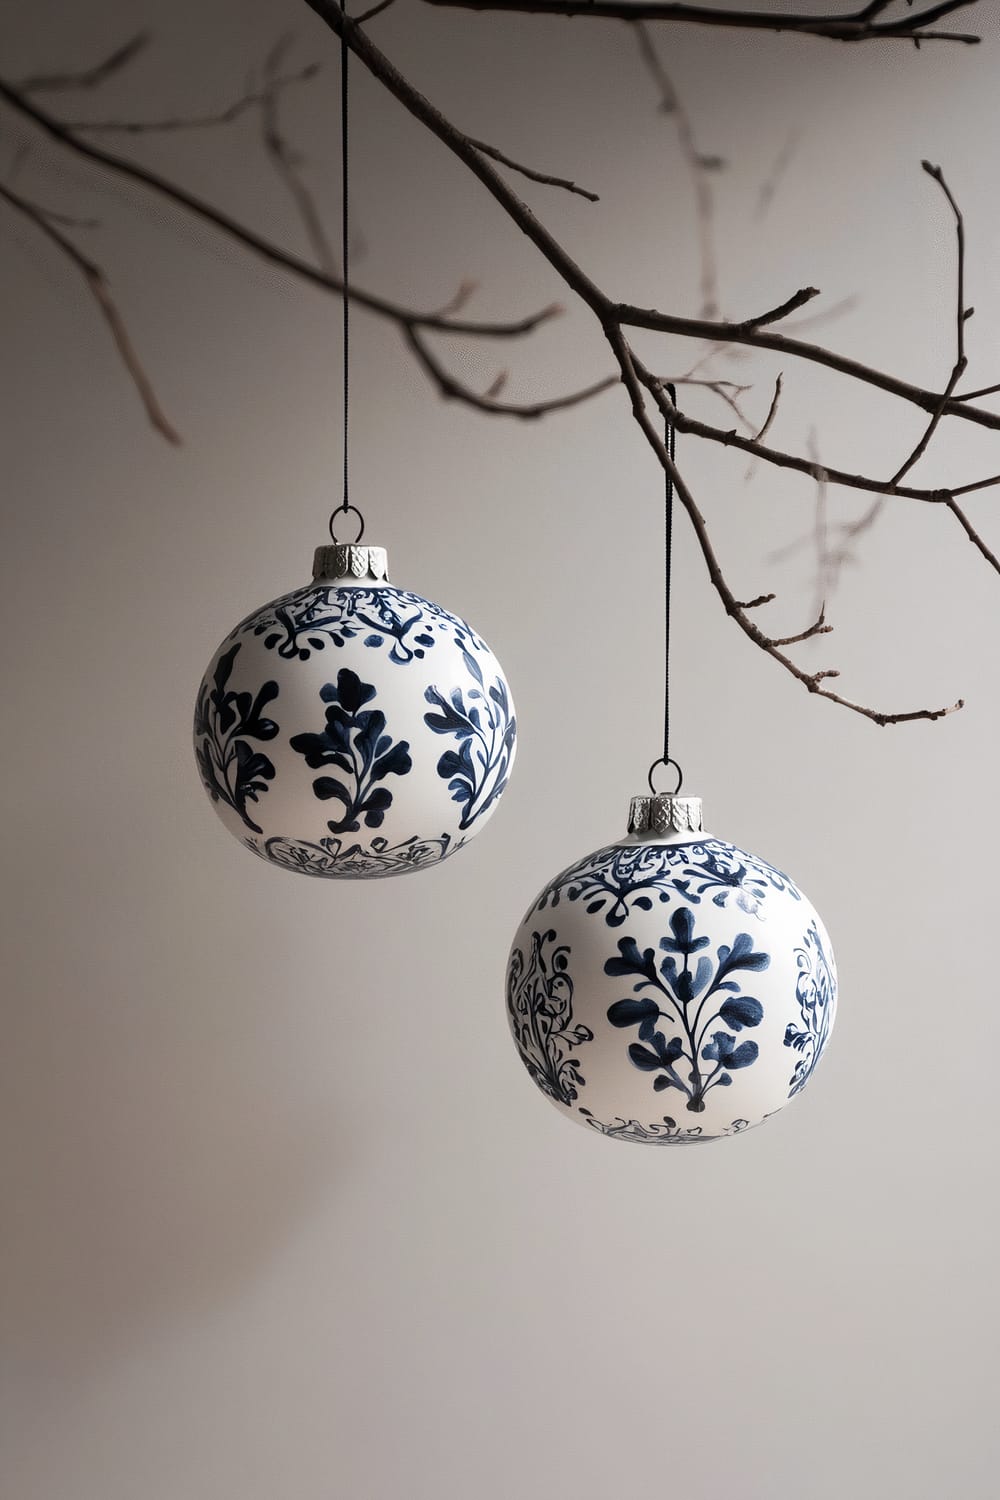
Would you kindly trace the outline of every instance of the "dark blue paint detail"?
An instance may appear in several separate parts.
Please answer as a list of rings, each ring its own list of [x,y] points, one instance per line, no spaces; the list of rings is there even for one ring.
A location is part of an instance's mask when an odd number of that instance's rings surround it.
[[[266,681],[256,694],[228,690],[228,683],[241,646],[238,642],[218,658],[210,689],[207,682],[202,683],[195,709],[194,727],[196,756],[203,782],[213,802],[222,801],[234,810],[252,831],[261,832],[260,826],[251,819],[247,804],[258,801],[275,775],[275,768],[269,757],[252,747],[249,740],[268,741],[274,739],[280,730],[276,722],[264,716],[264,710],[279,694],[278,684],[272,680]]]
[[[466,830],[493,805],[506,786],[516,738],[516,722],[511,713],[508,691],[502,678],[498,676],[487,689],[479,663],[465,650],[462,658],[471,677],[477,685],[463,691],[456,688],[448,697],[437,687],[428,687],[424,698],[437,711],[425,713],[423,722],[437,734],[455,736],[459,748],[446,751],[438,761],[437,772],[447,782],[454,801],[463,807],[459,828]]]
[[[389,587],[349,587],[311,584],[277,600],[242,621],[232,635],[248,632],[264,637],[263,645],[284,658],[307,660],[314,651],[322,651],[329,644],[339,647],[360,636],[365,647],[377,650],[387,648],[389,659],[401,666],[423,658],[442,636],[458,644],[464,651],[487,652],[487,646],[467,624],[438,605],[414,593]]]
[[[317,778],[313,784],[314,794],[321,800],[337,799],[345,805],[342,816],[327,823],[332,833],[358,832],[362,816],[367,827],[380,827],[393,798],[388,788],[375,785],[390,775],[405,776],[412,768],[407,740],[394,741],[386,732],[386,716],[379,710],[364,707],[376,697],[376,689],[347,668],[340,669],[336,685],[327,683],[320,691],[320,697],[327,704],[325,729],[320,733],[304,733],[293,736],[289,742],[293,750],[303,755],[311,770],[330,765],[342,773],[340,777],[328,775]]]
[[[593,1039],[593,1033],[585,1025],[573,1025],[573,981],[569,971],[570,948],[566,945],[556,945],[556,933],[552,930],[531,933],[530,950],[526,956],[518,947],[511,954],[507,977],[507,1003],[514,1038],[523,1062],[536,1084],[555,1101],[567,1105],[578,1097],[578,1091],[585,1083],[578,1059],[570,1055],[572,1050]]]
[[[537,900],[532,910],[539,911],[559,905],[562,899],[584,902],[588,914],[603,914],[608,927],[621,927],[633,910],[649,911],[657,904],[669,904],[679,897],[689,906],[698,906],[705,897],[720,908],[732,902],[749,915],[757,915],[769,892],[785,892],[798,902],[802,896],[788,877],[755,856],[721,840],[674,844],[609,845],[574,863],[555,878]]]
[[[408,873],[435,865],[464,846],[462,840],[452,842],[450,834],[442,834],[439,838],[422,839],[414,835],[395,845],[390,845],[385,837],[377,836],[366,846],[337,837],[324,838],[317,843],[303,843],[280,837],[269,838],[262,849],[255,840],[247,840],[248,847],[268,861],[290,870],[318,877],[335,878],[382,878]]]
[[[788,1023],[783,1043],[800,1054],[790,1080],[789,1099],[804,1088],[817,1064],[827,1042],[833,1019],[836,986],[832,968],[817,927],[814,921],[809,928],[802,947],[795,951],[799,975],[796,986],[796,993],[803,1024]]]
[[[738,1041],[732,1033],[757,1026],[763,1018],[763,1008],[757,999],[740,994],[741,981],[731,977],[738,972],[760,972],[770,965],[770,955],[754,949],[751,934],[739,933],[732,944],[717,947],[715,963],[703,950],[709,946],[709,938],[695,936],[694,913],[681,906],[670,917],[671,936],[661,939],[659,949],[666,955],[660,959],[652,948],[640,951],[634,938],[626,937],[618,941],[619,957],[608,959],[603,968],[608,977],[634,977],[633,993],[639,998],[618,1000],[607,1011],[608,1022],[620,1029],[638,1027],[639,1041],[629,1045],[628,1054],[633,1066],[653,1075],[653,1091],[677,1090],[684,1094],[688,1111],[703,1112],[707,1093],[714,1087],[731,1085],[733,1072],[753,1065],[759,1053],[755,1040]],[[660,1021],[668,1023],[665,1030],[657,1029]],[[667,1037],[666,1029],[680,1032]],[[709,1029],[718,1021],[723,1027]]]
[[[670,1116],[662,1116],[662,1121],[644,1125],[633,1119],[627,1120],[619,1116],[608,1123],[597,1120],[589,1110],[581,1106],[578,1112],[586,1118],[587,1124],[608,1138],[659,1145],[674,1145],[703,1144],[741,1133],[750,1127],[748,1119],[736,1119],[718,1135],[705,1135],[701,1126],[683,1128]]]

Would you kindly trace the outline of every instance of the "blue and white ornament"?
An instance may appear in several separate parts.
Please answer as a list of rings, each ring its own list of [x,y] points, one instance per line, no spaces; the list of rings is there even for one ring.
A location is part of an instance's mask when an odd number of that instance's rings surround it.
[[[735,1135],[773,1115],[806,1086],[827,1044],[835,1016],[837,981],[831,942],[817,913],[791,879],[762,860],[702,831],[700,799],[658,795],[633,799],[627,837],[576,862],[547,884],[530,907],[514,939],[506,974],[509,1022],[521,1059],[536,1084],[565,1115],[610,1138],[658,1145],[698,1143]]]
[[[282,868],[325,877],[381,877],[423,869],[457,851],[491,818],[506,785],[515,755],[516,725],[509,687],[494,654],[469,625],[430,601],[388,584],[384,548],[336,543],[316,549],[313,582],[255,610],[230,633],[215,653],[199,689],[194,720],[195,751],[203,784],[226,828],[257,854]]]

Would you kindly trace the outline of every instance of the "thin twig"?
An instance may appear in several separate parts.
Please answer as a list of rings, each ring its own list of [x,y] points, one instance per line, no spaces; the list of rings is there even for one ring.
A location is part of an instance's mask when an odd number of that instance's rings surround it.
[[[835,668],[806,673],[748,617],[747,606],[736,599],[725,578],[711,542],[705,520],[676,465],[645,409],[643,387],[649,390],[665,422],[674,421],[675,409],[667,393],[636,357],[617,326],[609,324],[605,331],[621,365],[623,380],[631,398],[633,413],[649,444],[672,481],[675,493],[691,520],[710,578],[728,614],[757,646],[781,665],[812,693],[830,700],[882,726],[921,719],[936,720],[964,707],[964,699],[942,709],[923,709],[889,713],[867,707],[821,686],[824,681],[839,675]],[[751,601],[752,606],[768,601],[773,595]]]
[[[953,212],[956,226],[957,262],[956,358],[946,387],[918,443],[893,477],[891,484],[897,484],[917,462],[926,450],[943,416],[949,401],[968,363],[965,351],[965,325],[974,310],[966,307],[964,292],[965,237],[963,216],[940,168],[924,160],[921,166],[940,186]]]
[[[83,71],[33,75],[21,80],[16,86],[24,93],[68,91],[93,89],[104,83],[110,76],[126,67],[146,48],[152,38],[149,32],[140,32],[95,65]]]
[[[970,540],[986,560],[996,571],[1000,574],[1000,558],[986,544],[968,519],[965,513],[952,496],[945,502],[956,518]]]
[[[708,173],[722,163],[719,159],[707,157],[698,148],[688,112],[657,51],[647,28],[640,21],[635,28],[640,54],[660,94],[660,110],[674,119],[681,151],[694,189],[701,272],[701,317],[716,318],[720,311],[717,264],[714,234],[714,197]]]
[[[753,330],[779,321],[820,294],[819,289],[810,287],[799,290],[776,307],[760,315],[751,318],[736,326],[742,329]]]
[[[264,105],[280,90],[309,81],[320,72],[319,64],[312,63],[284,77],[271,76],[267,89],[248,91],[224,109],[200,115],[167,117],[156,119],[69,120],[62,122],[65,129],[92,134],[127,134],[132,135],[163,134],[223,126],[233,123],[250,110]]]
[[[764,423],[754,435],[754,441],[760,443],[769,431],[776,417],[783,388],[783,376],[780,371],[776,378],[772,399]]]
[[[782,638],[769,637],[771,644],[776,647],[782,647],[803,642],[818,635],[832,632],[833,627],[825,623],[825,605],[821,607],[819,615],[814,623],[801,632]]]
[[[77,154],[151,190],[217,228],[263,259],[339,296],[344,291],[341,279],[280,248],[208,203],[153,171],[81,138],[9,84],[0,79],[0,97],[52,137]],[[407,308],[366,292],[352,282],[349,295],[360,305],[402,324],[408,321],[428,329],[460,335],[503,338],[525,336],[560,313],[563,308],[553,303],[526,317],[504,321],[459,320]]]
[[[506,372],[483,394],[478,393],[452,375],[431,351],[427,342],[413,325],[403,325],[404,338],[421,366],[434,382],[444,398],[457,400],[479,411],[524,419],[534,419],[581,404],[620,383],[620,376],[616,374],[602,379],[577,391],[560,396],[527,403],[500,402],[495,396],[506,382]]]
[[[759,189],[754,218],[760,223],[766,216],[776,196],[778,187],[794,156],[799,144],[799,132],[791,132],[776,157],[770,171]]]
[[[118,352],[140,396],[151,424],[170,444],[179,445],[181,438],[164,413],[149,379],[140,361],[123,320],[112,297],[106,276],[99,266],[81,253],[78,248],[51,223],[45,212],[0,183],[0,197],[34,224],[69,259],[82,275],[109,328]]]
[[[482,141],[469,137],[470,143],[478,150],[505,166],[515,171],[534,182],[546,185],[558,187],[593,202],[599,202],[599,195],[583,188],[570,180],[543,173],[519,163],[502,153],[496,148]]]
[[[396,0],[379,0],[379,2],[357,17],[356,24],[363,25],[370,21],[393,5]]]
[[[281,60],[291,40],[288,35],[280,39],[265,60],[264,69],[265,85],[259,96],[262,139],[265,149],[275,168],[290,193],[318,263],[328,276],[337,276],[337,260],[313,195],[307,188],[299,171],[301,160],[284,139],[279,126],[278,97],[283,82],[278,73]]]

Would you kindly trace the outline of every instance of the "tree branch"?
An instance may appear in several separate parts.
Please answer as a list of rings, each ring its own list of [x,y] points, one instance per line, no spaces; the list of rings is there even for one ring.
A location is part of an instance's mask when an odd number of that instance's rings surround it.
[[[470,142],[475,148],[499,163],[517,172],[530,180],[540,184],[558,187],[593,202],[600,201],[598,195],[579,186],[570,180],[542,173],[517,162],[508,157],[489,144],[469,137]]]
[[[131,63],[149,44],[152,36],[147,32],[140,32],[91,68],[82,71],[33,75],[21,80],[17,86],[24,93],[87,90],[100,86],[111,76]]]
[[[343,295],[343,281],[275,245],[205,201],[152,171],[80,138],[11,85],[0,78],[0,98],[51,136],[76,154],[145,187],[219,229],[265,261],[285,269],[328,292]],[[555,303],[523,318],[506,321],[477,321],[419,312],[366,292],[353,283],[349,291],[354,302],[399,323],[412,322],[424,328],[452,334],[500,338],[525,336],[563,311]]]
[[[109,328],[118,352],[138,392],[152,426],[171,444],[179,445],[181,440],[159,403],[150,381],[140,361],[123,320],[112,297],[106,276],[98,265],[82,254],[75,245],[49,222],[45,213],[0,182],[0,198],[33,223],[72,263],[83,277]]]
[[[979,0],[946,0],[919,13],[909,13],[895,21],[877,21],[877,16],[888,7],[889,0],[882,0],[859,11],[838,16],[803,15],[790,13],[708,8],[663,0],[425,0],[435,6],[504,13],[526,13],[550,16],[602,18],[631,22],[672,22],[746,30],[789,32],[849,42],[883,39],[897,39],[913,41],[938,40],[975,44],[981,40],[976,34],[931,31],[926,29],[953,12],[977,4]]]

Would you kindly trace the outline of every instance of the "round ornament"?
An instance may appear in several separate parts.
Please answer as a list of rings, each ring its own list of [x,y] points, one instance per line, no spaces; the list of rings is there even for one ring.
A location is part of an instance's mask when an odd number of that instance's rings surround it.
[[[826,1046],[834,1021],[837,985],[832,945],[818,914],[791,879],[761,859],[702,831],[700,799],[658,795],[632,799],[628,836],[577,861],[546,885],[529,909],[514,939],[507,970],[507,1006],[512,1033],[523,1063],[539,1088],[568,1117],[609,1138],[656,1145],[693,1144],[735,1135],[774,1115],[806,1086]]]
[[[324,877],[381,877],[421,870],[456,852],[490,819],[506,786],[515,754],[516,726],[510,690],[496,657],[471,627],[433,602],[389,584],[384,548],[336,544],[316,549],[313,582],[262,606],[237,625],[215,653],[199,689],[194,720],[195,751],[203,784],[226,828],[258,855],[281,868]]]

